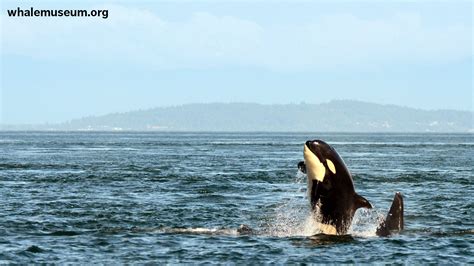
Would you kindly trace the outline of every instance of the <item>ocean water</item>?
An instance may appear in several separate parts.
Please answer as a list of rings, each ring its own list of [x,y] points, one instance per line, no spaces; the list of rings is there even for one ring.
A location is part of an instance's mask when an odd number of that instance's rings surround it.
[[[318,263],[474,263],[474,162],[474,134],[369,134],[313,133],[69,133],[0,132],[0,263],[38,263],[42,262],[65,263],[135,263],[156,262],[179,263],[297,263],[301,262]],[[358,210],[348,236],[326,236],[318,234],[309,215],[305,176],[297,172],[297,164],[301,159],[304,141],[316,138],[324,140],[335,147],[353,174],[356,191],[368,199],[375,208],[371,210]],[[405,231],[389,237],[375,237],[376,221],[385,215],[396,190],[403,193],[405,201]],[[253,234],[239,234],[237,228],[244,223],[253,229]]]

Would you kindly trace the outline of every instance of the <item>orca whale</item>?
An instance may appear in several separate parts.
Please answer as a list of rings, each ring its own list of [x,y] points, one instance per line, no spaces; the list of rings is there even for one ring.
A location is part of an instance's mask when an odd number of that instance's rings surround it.
[[[324,234],[339,235],[347,234],[352,222],[353,217],[357,209],[362,208],[373,208],[368,200],[355,192],[352,176],[342,159],[333,147],[321,140],[310,140],[305,143],[304,148],[304,160],[298,163],[298,169],[307,175],[307,189],[308,197],[312,211],[316,213],[315,217],[320,225],[320,228]],[[403,199],[400,193],[396,193],[394,200],[386,219],[377,228],[376,234],[380,236],[387,236],[394,232],[397,232],[403,229]]]

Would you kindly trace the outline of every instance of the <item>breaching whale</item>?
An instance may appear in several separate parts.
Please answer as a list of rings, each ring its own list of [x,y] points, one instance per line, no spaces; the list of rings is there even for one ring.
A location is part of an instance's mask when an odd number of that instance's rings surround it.
[[[321,140],[310,140],[305,143],[304,148],[304,160],[297,165],[302,172],[307,174],[307,191],[312,211],[316,213],[315,217],[320,225],[320,228],[324,234],[341,235],[346,234],[350,226],[354,215],[357,209],[362,208],[373,208],[368,200],[355,192],[352,176],[342,159],[333,147]],[[396,193],[395,197],[389,212],[385,220],[377,228],[376,234],[380,236],[388,236],[393,232],[403,230],[403,199],[400,193]]]

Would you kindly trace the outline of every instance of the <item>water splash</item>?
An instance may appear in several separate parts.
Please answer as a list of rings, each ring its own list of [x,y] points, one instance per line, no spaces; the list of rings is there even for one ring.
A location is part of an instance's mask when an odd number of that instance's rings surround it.
[[[270,218],[269,222],[263,225],[262,234],[272,236],[282,237],[299,236],[311,235],[311,232],[306,232],[312,228],[313,228],[310,224],[313,219],[310,219],[306,210],[300,206],[295,205],[294,202],[289,202],[279,206],[275,211],[274,216]]]
[[[265,235],[280,237],[305,236],[309,236],[321,233],[315,218],[315,214],[308,211],[309,207],[306,200],[301,200],[301,197],[293,197],[276,207],[274,213],[269,217],[268,222],[264,222],[261,226],[262,228],[261,233]],[[297,171],[294,181],[295,184],[301,184],[306,183],[307,176],[300,171]],[[300,188],[293,192],[295,195],[303,193],[306,193],[305,189]]]
[[[277,207],[272,217],[270,217],[269,222],[263,224],[262,234],[280,237],[305,236],[312,236],[323,232],[321,224],[316,222],[321,220],[320,213],[310,211],[307,202],[301,200],[301,197],[294,197]],[[351,225],[347,233],[353,236],[366,238],[371,237],[376,237],[376,230],[378,226],[384,219],[384,215],[379,210],[375,209],[360,209],[356,211]],[[294,184],[301,184],[306,182],[306,175],[298,171],[294,180]],[[305,191],[300,189],[294,193],[296,194]]]
[[[373,237],[377,237],[376,232],[378,225],[384,220],[384,216],[379,210],[375,209],[358,209],[355,214],[351,225],[348,231],[348,234],[358,237],[366,238]]]
[[[306,183],[307,177],[307,175],[302,172],[298,170],[295,176],[294,184],[295,182],[295,184],[299,184]]]

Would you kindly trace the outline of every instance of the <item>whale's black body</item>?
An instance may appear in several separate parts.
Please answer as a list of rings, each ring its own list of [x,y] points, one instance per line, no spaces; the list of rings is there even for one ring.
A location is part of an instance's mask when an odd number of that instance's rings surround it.
[[[314,140],[305,142],[304,151],[304,157],[305,161],[298,164],[298,168],[303,172],[307,174],[308,184],[308,196],[312,210],[317,213],[316,218],[321,225],[322,233],[342,235],[346,234],[351,224],[354,214],[358,208],[372,208],[372,205],[366,199],[355,192],[353,181],[352,177],[344,162],[335,149],[323,141],[319,140]],[[377,229],[377,235],[385,236],[390,234],[391,232],[403,229],[403,200],[400,193],[397,193],[387,218]]]

